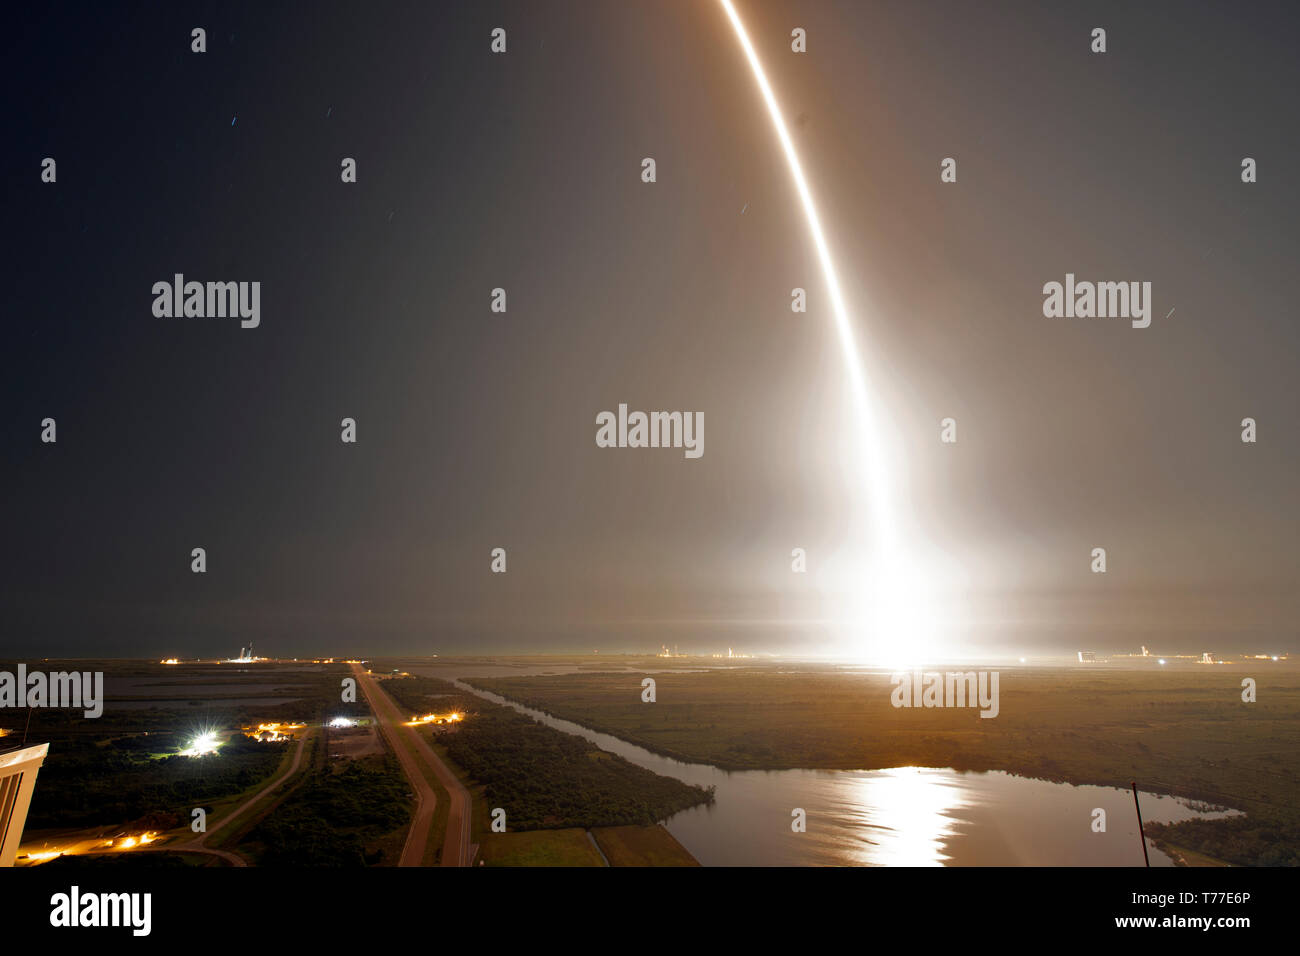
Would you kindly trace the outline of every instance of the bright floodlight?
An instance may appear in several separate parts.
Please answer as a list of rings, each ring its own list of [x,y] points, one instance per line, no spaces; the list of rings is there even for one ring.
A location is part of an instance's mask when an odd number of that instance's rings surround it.
[[[336,717],[330,721],[330,726],[337,728],[346,728],[354,726],[355,722],[351,719],[346,717]]]
[[[217,731],[205,731],[192,739],[188,747],[181,751],[181,755],[193,757],[197,757],[216,752],[220,745]]]

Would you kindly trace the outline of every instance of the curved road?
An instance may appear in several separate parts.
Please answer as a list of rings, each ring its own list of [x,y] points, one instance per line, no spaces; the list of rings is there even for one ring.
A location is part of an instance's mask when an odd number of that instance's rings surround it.
[[[437,800],[436,793],[424,773],[424,768],[431,769],[450,797],[447,830],[441,856],[441,866],[469,866],[471,861],[469,793],[453,772],[445,765],[415,728],[405,726],[405,717],[392,699],[359,664],[351,664],[354,675],[417,797],[417,807],[398,866],[421,866],[425,855]],[[403,745],[403,741],[414,744],[414,751]]]
[[[199,853],[218,856],[233,866],[248,866],[247,861],[236,853],[206,846],[206,841],[235,820],[297,773],[301,765],[306,743],[312,735],[312,730],[308,727],[299,739],[290,767],[230,813],[222,817],[219,823],[211,829],[184,843],[142,847],[137,849],[147,851]]]

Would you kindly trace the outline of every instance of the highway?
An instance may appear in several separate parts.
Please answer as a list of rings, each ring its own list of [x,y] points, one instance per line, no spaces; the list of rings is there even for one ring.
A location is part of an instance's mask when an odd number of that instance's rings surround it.
[[[441,866],[469,866],[471,862],[470,826],[471,808],[469,793],[457,777],[436,754],[415,728],[406,726],[406,717],[380,685],[360,664],[351,664],[354,676],[417,797],[417,807],[398,866],[421,866],[425,857],[438,796],[423,771],[430,769],[450,796],[447,829],[441,856]]]

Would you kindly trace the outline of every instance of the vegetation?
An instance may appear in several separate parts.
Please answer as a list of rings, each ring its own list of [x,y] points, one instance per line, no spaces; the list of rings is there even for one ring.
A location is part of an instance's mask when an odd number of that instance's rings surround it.
[[[657,674],[657,702],[652,706],[640,702],[640,673],[589,673],[471,680],[474,685],[677,759],[714,764],[725,769],[876,769],[900,766],[950,767],[961,770],[1001,770],[1047,780],[1126,787],[1134,780],[1145,790],[1193,798],[1246,811],[1245,817],[1192,821],[1157,829],[1163,839],[1211,857],[1246,864],[1295,864],[1300,838],[1300,668],[1264,661],[1258,666],[1076,669],[1005,668],[1000,671],[1000,713],[996,719],[981,719],[976,709],[891,707],[889,676],[785,665]],[[1258,680],[1258,701],[1247,705],[1240,698],[1242,675]]]
[[[101,825],[162,816],[188,820],[193,807],[209,807],[217,799],[249,789],[270,776],[279,764],[286,744],[259,743],[237,734],[221,747],[219,754],[195,759],[175,754],[186,745],[184,735],[159,731],[144,737],[116,737],[100,742],[76,738],[54,744],[40,774],[28,818],[28,829]]]
[[[699,862],[662,826],[650,827],[617,827],[592,829],[592,833],[611,866],[699,866]]]
[[[582,738],[559,731],[510,709],[458,691],[453,685],[436,679],[414,677],[385,681],[383,688],[411,713],[456,709],[467,717],[438,738],[450,760],[483,786],[489,806],[505,808],[510,831],[552,828],[653,824],[681,810],[713,800],[712,791],[653,773],[599,748]]]
[[[585,831],[579,828],[494,834],[481,845],[480,857],[486,866],[559,866],[602,867],[604,862]]]
[[[1160,848],[1178,855],[1184,850],[1237,866],[1300,866],[1300,821],[1266,810],[1254,812],[1246,816],[1206,820],[1196,819],[1170,824],[1146,823],[1146,832]]]
[[[155,829],[166,829],[165,820],[187,822],[194,807],[208,808],[264,784],[275,773],[289,744],[255,742],[237,732],[244,723],[265,721],[318,721],[335,714],[367,714],[364,704],[338,705],[339,678],[349,670],[345,665],[259,665],[241,668],[209,662],[162,666],[153,661],[43,661],[43,670],[104,672],[106,697],[102,717],[87,720],[79,710],[32,709],[26,739],[49,744],[49,754],[42,768],[27,821],[27,830],[115,825],[144,820]],[[223,742],[218,754],[197,758],[178,756],[194,736],[205,730],[215,730]],[[20,736],[30,712],[5,712],[4,725]],[[261,699],[284,697],[284,702],[251,704],[228,689],[232,684]],[[15,662],[0,662],[0,670],[16,670]]]
[[[315,771],[270,815],[249,832],[245,846],[258,854],[261,865],[352,867],[389,862],[382,850],[368,850],[369,845],[396,829],[405,826],[410,819],[411,803],[408,786],[395,759],[386,755],[347,761],[340,770],[327,766]]]
[[[473,694],[465,693],[449,682],[431,678],[409,676],[378,681],[378,686],[397,703],[400,709],[414,715],[435,712],[440,713],[476,711],[484,701]]]

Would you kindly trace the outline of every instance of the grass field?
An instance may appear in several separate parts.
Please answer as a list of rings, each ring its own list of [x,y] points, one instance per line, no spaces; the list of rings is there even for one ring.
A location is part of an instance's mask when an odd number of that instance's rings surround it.
[[[611,866],[699,866],[698,861],[660,824],[652,827],[617,827],[595,828],[591,831]]]
[[[604,866],[604,862],[582,827],[509,833],[489,833],[482,837],[479,858],[488,866]]]

